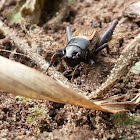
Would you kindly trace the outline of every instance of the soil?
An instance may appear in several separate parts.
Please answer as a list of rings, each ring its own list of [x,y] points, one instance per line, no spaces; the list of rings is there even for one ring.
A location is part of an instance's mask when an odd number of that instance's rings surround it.
[[[134,109],[127,113],[114,114],[82,108],[70,105],[61,104],[47,101],[38,100],[15,96],[11,94],[0,91],[0,139],[15,140],[26,139],[37,140],[37,139],[41,140],[45,139],[52,140],[81,140],[104,139],[102,140],[111,139],[140,139],[140,104]],[[130,0],[132,1],[124,0],[113,0],[109,1],[103,0],[75,0],[70,6],[68,15],[61,23],[45,28],[43,32],[47,37],[51,37],[51,47],[47,51],[43,48],[39,53],[43,56],[46,56],[46,61],[50,61],[51,56],[59,46],[65,46],[66,42],[65,27],[69,24],[72,28],[72,32],[86,26],[91,26],[92,20],[96,19],[96,28],[101,35],[112,21],[117,18],[122,26],[117,26],[114,32],[112,39],[109,43],[110,49],[110,54],[107,54],[105,49],[101,52],[92,69],[87,73],[89,66],[88,64],[81,63],[77,69],[68,67],[63,61],[61,67],[59,61],[54,64],[56,69],[64,74],[72,83],[77,85],[79,89],[87,93],[88,95],[104,82],[114,65],[113,61],[104,62],[103,58],[107,57],[114,60],[119,57],[123,49],[140,31],[140,23],[125,15],[125,11],[131,3],[137,2],[140,0]],[[105,96],[128,94],[125,100],[131,100],[134,96],[140,92],[140,75],[130,73],[130,74],[118,81],[108,92]],[[0,52],[1,55],[25,64],[29,66],[37,69],[36,65],[27,58],[18,54],[14,55],[7,52]],[[9,1],[6,1],[0,13],[0,19],[6,22],[10,26],[20,32],[20,27],[18,26],[12,25],[4,18],[4,12],[11,8],[17,3],[13,0]],[[15,50],[14,45],[10,43],[9,39],[6,38],[0,33],[0,48],[3,48],[7,50]],[[43,15],[40,21],[40,27],[45,24],[45,20],[50,17],[44,8]],[[119,32],[123,32],[120,37]],[[76,73],[73,73],[74,69]]]

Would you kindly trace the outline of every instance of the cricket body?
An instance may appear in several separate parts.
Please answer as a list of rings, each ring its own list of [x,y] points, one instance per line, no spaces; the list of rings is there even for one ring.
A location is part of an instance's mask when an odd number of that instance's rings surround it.
[[[80,63],[81,62],[89,63],[94,61],[94,57],[103,49],[106,48],[108,53],[109,53],[108,41],[111,40],[112,35],[115,28],[118,23],[118,20],[116,19],[114,20],[113,20],[111,24],[103,34],[101,37],[100,37],[98,33],[94,28],[94,26],[95,24],[93,20],[92,27],[88,28],[84,28],[76,31],[72,34],[70,25],[66,27],[67,43],[66,47],[63,49],[58,49],[54,55],[52,56],[50,64],[48,68],[52,65],[55,59],[59,58],[64,59],[64,60],[69,66],[73,67]],[[45,71],[46,72],[48,69]]]

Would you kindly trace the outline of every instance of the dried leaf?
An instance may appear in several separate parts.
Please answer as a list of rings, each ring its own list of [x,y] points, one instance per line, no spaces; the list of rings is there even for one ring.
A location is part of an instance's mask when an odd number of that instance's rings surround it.
[[[32,98],[53,101],[55,102],[69,104],[83,107],[91,109],[100,110],[105,112],[109,112],[114,113],[127,111],[138,104],[139,104],[140,98],[139,96],[132,100],[134,101],[125,102],[116,102],[115,100],[122,98],[123,98],[123,96],[119,97],[115,96],[109,98],[105,100],[96,100],[92,101],[85,97],[77,93],[63,84],[61,84],[47,76],[40,72],[34,69],[28,67],[22,64],[9,60],[8,59],[1,56],[0,57],[0,89],[1,89],[14,94],[14,95],[18,95],[27,97]]]
[[[0,89],[13,93],[15,95],[19,95],[31,98],[47,100],[61,103],[65,103],[75,105],[93,109],[100,110],[108,112],[108,110],[104,109],[99,105],[93,104],[95,103],[91,101],[83,96],[78,94],[74,91],[66,86],[62,84],[60,84],[54,80],[40,72],[34,69],[28,67],[24,65],[7,59],[1,56],[0,57]]]
[[[32,24],[37,24],[39,21],[41,13],[41,10],[43,6],[44,2],[44,0],[21,0],[23,1],[19,1],[15,7],[15,8],[6,13],[5,15],[10,22],[13,23],[20,23],[24,21],[27,21],[31,23]]]

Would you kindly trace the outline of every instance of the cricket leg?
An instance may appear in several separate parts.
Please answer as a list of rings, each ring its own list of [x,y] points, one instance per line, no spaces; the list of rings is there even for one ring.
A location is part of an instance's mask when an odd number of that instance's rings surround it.
[[[72,34],[71,27],[69,26],[67,26],[66,29],[67,42],[68,43],[71,39]]]
[[[112,35],[115,28],[118,23],[118,20],[116,19],[114,20],[113,20],[111,24],[104,33],[100,39],[99,42],[98,46],[100,47],[101,46],[106,43],[110,40],[111,40]],[[109,52],[109,48],[110,47],[106,46],[108,52]]]

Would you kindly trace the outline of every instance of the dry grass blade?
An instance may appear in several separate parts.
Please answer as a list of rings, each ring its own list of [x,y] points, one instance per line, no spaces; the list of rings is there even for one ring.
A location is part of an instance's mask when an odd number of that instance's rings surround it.
[[[104,94],[105,94],[106,91],[115,84],[115,82],[119,80],[122,76],[126,75],[127,73],[135,62],[136,62],[139,57],[140,51],[140,34],[127,46],[126,46],[117,62],[112,70],[105,83],[104,83],[94,92],[93,93],[91,97],[92,98],[100,96]]]
[[[121,98],[119,97],[111,97],[105,100],[100,100],[102,101],[96,100],[92,101],[81,95],[77,93],[71,89],[65,86],[66,85],[76,88],[71,84],[68,81],[63,75],[58,72],[53,70],[53,68],[49,71],[49,75],[53,75],[53,78],[60,82],[59,83],[49,77],[44,75],[44,74],[33,69],[16,62],[7,59],[0,56],[0,88],[3,90],[13,93],[14,95],[18,95],[25,96],[30,98],[43,99],[51,101],[79,106],[91,109],[100,110],[102,111],[114,113],[122,111],[126,111],[130,108],[133,107],[139,103],[139,99],[140,97],[135,98],[130,102],[120,102],[122,103],[115,102],[115,100]],[[28,44],[26,39],[21,38],[17,36],[16,32],[8,27],[1,21],[0,22],[0,29],[3,34],[7,37],[11,39],[11,40],[19,50],[20,50],[26,55],[43,70],[47,70],[48,64],[39,54],[32,52],[32,50]],[[132,42],[132,46],[134,46],[134,42]],[[134,51],[134,48],[132,48],[131,51]]]
[[[136,97],[131,100],[131,102],[136,103],[136,104],[140,103],[140,92]]]
[[[126,98],[124,97],[128,95],[117,96],[117,95],[109,97],[109,98],[102,100],[100,100],[96,101],[98,100],[93,100],[94,102],[95,103],[99,105],[105,109],[110,110],[115,110],[117,112],[127,111],[130,110],[135,107],[140,103],[140,94],[138,94],[135,98],[130,101],[123,102],[119,102],[115,101],[123,98]]]
[[[0,52],[6,52],[11,53],[13,52],[8,50],[2,49],[0,49]],[[28,57],[28,56],[21,53],[14,52],[12,53],[16,54]]]
[[[87,108],[91,109],[104,111],[107,112],[116,113],[122,111],[126,111],[132,106],[136,105],[136,104],[132,102],[127,102],[123,103],[111,102],[113,101],[120,98],[120,97],[109,98],[109,99],[101,101],[96,100],[92,101],[83,96],[76,93],[76,92],[69,88],[57,82],[51,78],[36,70],[19,63],[13,61],[8,59],[1,56],[0,57],[0,89],[13,93],[15,95],[19,95],[31,98],[47,100],[61,103],[70,104]]]
[[[60,84],[54,80],[47,76],[34,69],[28,67],[21,64],[7,59],[1,56],[0,57],[0,87],[1,89],[12,93],[16,95],[19,95],[31,98],[40,99],[45,99],[51,101],[62,103],[67,103],[75,105],[84,107],[99,110],[106,111],[108,111],[95,104],[91,101],[82,96],[83,95],[76,94],[76,92],[69,88],[65,86]]]

